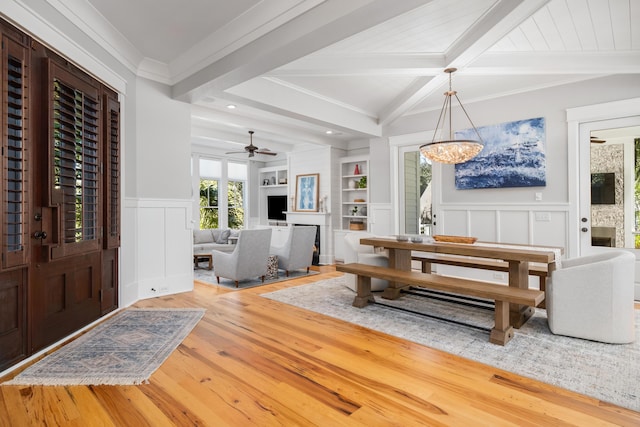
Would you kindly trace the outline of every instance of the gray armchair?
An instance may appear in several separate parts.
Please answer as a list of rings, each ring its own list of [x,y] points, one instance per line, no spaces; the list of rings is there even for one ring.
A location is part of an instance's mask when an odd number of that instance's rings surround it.
[[[316,230],[316,226],[292,226],[289,231],[289,235],[286,242],[281,246],[272,246],[270,250],[270,255],[277,255],[278,259],[278,268],[284,270],[289,277],[289,271],[304,268],[309,272],[309,268],[312,263],[315,242]]]
[[[220,283],[220,277],[227,278],[235,281],[236,288],[238,286],[238,281],[260,276],[263,282],[267,271],[267,267],[272,229],[257,229],[255,230],[244,230],[240,231],[237,243],[232,253],[226,253],[214,250],[212,251],[213,261],[213,267],[218,283]]]

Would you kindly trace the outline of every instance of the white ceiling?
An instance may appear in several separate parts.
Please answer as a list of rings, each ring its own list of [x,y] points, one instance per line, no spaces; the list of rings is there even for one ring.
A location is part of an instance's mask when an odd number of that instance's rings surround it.
[[[344,145],[350,140],[382,136],[384,127],[401,117],[441,108],[448,77],[442,70],[454,66],[459,70],[453,77],[453,85],[466,106],[475,101],[612,74],[640,73],[640,0],[210,0],[66,0],[67,6],[78,16],[85,9],[85,22],[101,20],[114,52],[141,75],[171,84],[174,98],[194,104],[193,138],[197,142],[236,149],[248,143],[247,130],[255,129],[254,144],[274,150],[289,150],[292,145],[306,143]],[[226,109],[227,104],[236,104],[236,110]],[[61,0],[47,0],[56,6]]]

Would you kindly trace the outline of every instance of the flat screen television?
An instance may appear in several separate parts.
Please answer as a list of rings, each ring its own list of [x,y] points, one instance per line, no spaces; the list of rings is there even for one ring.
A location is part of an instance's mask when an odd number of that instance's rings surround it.
[[[591,173],[591,204],[615,204],[615,173]]]
[[[268,220],[282,221],[286,221],[286,216],[285,212],[287,211],[287,195],[272,195],[267,197],[267,216]]]

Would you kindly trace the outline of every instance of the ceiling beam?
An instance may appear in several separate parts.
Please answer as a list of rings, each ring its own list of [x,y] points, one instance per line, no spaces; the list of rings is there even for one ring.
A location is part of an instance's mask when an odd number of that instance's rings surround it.
[[[342,53],[340,54],[319,54],[306,57],[269,72],[264,75],[273,77],[314,76],[351,76],[382,75],[413,75],[417,76],[434,75],[441,73],[445,63],[445,54],[421,54],[413,53],[409,54],[371,53]]]
[[[550,0],[500,0],[493,8],[474,25],[452,46],[447,51],[445,57],[445,68],[452,67],[463,68],[471,63],[497,42],[546,4]],[[404,114],[426,97],[430,95],[448,81],[448,75],[441,74],[430,80],[418,79],[413,83],[416,91],[412,94],[405,91],[395,98],[380,115],[379,120],[381,125],[388,125]],[[420,86],[421,81],[424,85]]]
[[[247,131],[252,130],[256,131],[256,135],[261,139],[276,143],[287,144],[292,146],[302,142],[325,145],[334,145],[336,138],[327,136],[324,132],[325,128],[318,127],[317,131],[310,130],[308,122],[297,124],[292,120],[285,119],[281,116],[270,116],[258,117],[244,110],[241,114],[218,110],[213,110],[209,107],[192,105],[192,128],[208,129],[221,131],[225,140],[240,143],[246,139]]]
[[[172,94],[175,99],[191,102],[197,101],[207,95],[209,89],[223,91],[316,51],[380,23],[433,1],[434,0],[351,0],[347,2],[341,0],[328,0],[248,44],[240,48],[173,85]]]
[[[320,126],[324,129],[352,133],[362,137],[381,136],[382,130],[375,117],[354,109],[346,105],[340,104],[279,80],[271,78],[257,78],[232,88],[225,92],[225,98],[266,111]]]

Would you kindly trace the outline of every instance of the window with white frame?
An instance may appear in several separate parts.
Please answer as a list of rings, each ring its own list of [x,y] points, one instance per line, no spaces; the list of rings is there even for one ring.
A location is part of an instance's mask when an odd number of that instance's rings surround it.
[[[246,184],[247,180],[247,164],[228,162],[227,201],[228,210],[227,211],[228,227],[232,229],[240,229],[244,227],[245,215]]]
[[[402,211],[404,216],[401,219],[401,229],[403,233],[412,234],[423,234],[430,235],[432,224],[432,195],[431,186],[432,170],[431,165],[421,153],[413,148],[407,147],[401,150],[400,166],[402,187],[403,191],[402,198],[404,202]]]
[[[198,216],[197,220],[200,229],[223,228],[242,229],[245,225],[246,199],[248,168],[246,164],[228,161],[224,159],[217,159],[195,156],[193,165],[198,165],[192,172],[197,178],[199,197]]]
[[[216,160],[206,159],[199,159],[199,172],[200,176],[199,193],[200,229],[204,229],[219,228],[219,187],[222,171],[221,162]]]

